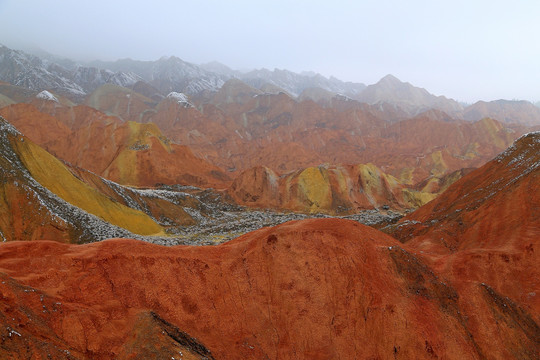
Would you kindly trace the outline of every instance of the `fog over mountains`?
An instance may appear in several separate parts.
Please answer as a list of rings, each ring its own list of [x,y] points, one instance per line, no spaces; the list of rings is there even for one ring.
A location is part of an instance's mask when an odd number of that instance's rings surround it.
[[[455,118],[474,121],[486,117],[492,117],[504,122],[514,122],[531,125],[540,124],[540,109],[527,101],[500,100],[488,102],[478,102],[469,106],[443,96],[436,96],[423,89],[402,81],[391,75],[384,76],[379,82],[367,86],[362,83],[346,82],[333,77],[327,78],[319,74],[307,72],[297,73],[283,69],[261,69],[244,72],[232,69],[225,65],[217,62],[200,65],[192,64],[174,56],[164,57],[154,61],[143,61],[124,59],[111,62],[101,61],[82,63],[60,58],[43,52],[38,56],[0,46],[0,80],[8,83],[35,91],[50,90],[77,102],[103,84],[108,83],[130,88],[138,84],[146,84],[155,89],[153,95],[162,98],[172,92],[184,93],[194,97],[206,96],[219,90],[225,82],[231,79],[239,79],[248,85],[265,93],[276,93],[283,92],[294,98],[301,100],[309,99],[323,103],[338,95],[369,104],[389,104],[398,108],[410,117],[429,109],[435,109],[443,111]]]

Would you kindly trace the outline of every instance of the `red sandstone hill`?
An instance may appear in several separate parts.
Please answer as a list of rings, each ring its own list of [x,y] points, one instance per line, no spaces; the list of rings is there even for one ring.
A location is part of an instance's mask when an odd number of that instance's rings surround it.
[[[384,129],[379,140],[370,139],[364,156],[374,158],[373,162],[389,173],[408,183],[414,184],[430,176],[439,177],[460,169],[480,166],[511,145],[513,140],[526,131],[525,127],[510,128],[493,119],[486,118],[476,122],[468,122],[452,120],[449,116],[439,111],[432,110],[421,114],[413,118],[396,123]],[[377,150],[381,148],[385,151]]]
[[[408,359],[456,358],[465,359],[492,358],[534,358],[537,354],[538,327],[527,313],[489,287],[475,282],[475,287],[470,293],[461,293],[417,256],[402,248],[397,241],[375,230],[352,221],[329,219],[294,222],[253,232],[222,245],[211,247],[194,247],[182,246],[167,248],[130,240],[112,240],[81,246],[73,246],[50,242],[17,242],[0,245],[1,294],[0,311],[2,341],[1,356],[37,358],[52,354],[54,358],[129,359],[200,358],[231,359],[292,358],[305,359],[353,358]],[[466,305],[472,300],[476,308]]]
[[[112,199],[110,195],[91,187],[77,177],[60,161],[27,138],[2,118],[0,118],[0,237],[2,241],[48,239],[69,242],[88,242],[115,236],[158,235],[163,233],[163,228],[147,213]]]
[[[416,208],[433,199],[442,188],[435,186],[430,188],[426,185],[423,190],[417,191],[405,186],[393,176],[388,175],[372,164],[360,165],[323,165],[316,167],[311,167],[280,176],[267,167],[257,167],[244,171],[237,176],[227,192],[236,203],[253,207],[283,209],[307,213],[351,214],[366,209],[380,208],[386,206],[399,210]],[[452,179],[459,178],[459,174]],[[429,182],[434,185],[434,181]]]
[[[254,88],[250,93],[245,85],[235,88],[235,83],[230,83],[217,93],[212,103],[203,104],[198,108],[186,108],[169,101],[158,106],[155,114],[150,113],[146,120],[156,123],[167,136],[191,147],[197,156],[203,157],[221,168],[236,170],[245,170],[257,166],[265,166],[277,172],[284,173],[324,163],[337,164],[347,164],[372,163],[399,179],[412,184],[423,180],[430,175],[444,175],[462,168],[475,167],[484,163],[511,144],[514,139],[527,129],[523,127],[510,128],[490,119],[474,123],[458,121],[439,111],[429,111],[408,120],[389,124],[389,121],[402,119],[402,115],[387,116],[393,113],[385,107],[381,109],[354,101],[335,100],[332,107],[323,107],[310,100],[298,102],[285,94],[258,94]],[[223,101],[231,98],[232,94],[244,94],[241,103]]]
[[[6,119],[24,134],[29,137],[38,144],[43,144],[52,139],[68,136],[71,131],[68,126],[54,116],[41,112],[34,106],[21,103],[11,105],[0,109],[0,115]]]
[[[494,118],[504,123],[516,123],[530,125],[540,125],[540,108],[527,101],[497,100],[488,102],[480,101],[464,109],[462,116],[468,120],[478,120],[485,117],[489,117]]]
[[[366,165],[328,165],[304,168],[281,175],[262,165],[241,172],[228,190],[233,199],[242,204],[259,207],[284,208],[296,211],[314,211],[336,213],[354,212],[366,208],[378,208],[386,204],[397,209],[418,207],[431,200],[465,172],[460,169],[479,166],[489,159],[488,154],[496,154],[508,146],[516,136],[516,132],[491,119],[486,119],[473,123],[454,121],[442,112],[431,111],[410,119],[393,124],[382,130],[379,136],[367,137],[360,158],[370,163]],[[259,154],[259,162],[263,164],[275,158],[286,159],[277,149],[269,153]],[[341,155],[343,160],[347,155],[354,159],[354,150]],[[322,134],[317,130],[311,130],[311,136]],[[340,147],[335,143],[336,155]],[[303,148],[297,144],[295,148]]]
[[[523,137],[497,158],[454,184],[441,197],[412,214],[397,226],[395,233],[404,244],[378,231],[352,221],[332,219],[306,220],[258,230],[219,246],[209,247],[181,246],[166,248],[132,240],[113,240],[78,246],[42,241],[30,243],[14,242],[0,245],[0,329],[2,337],[1,355],[28,358],[42,357],[107,359],[152,358],[224,359],[297,358],[305,359],[356,358],[406,359],[457,358],[536,359],[538,355],[540,304],[536,295],[539,291],[538,246],[538,160],[539,133],[531,133]]]
[[[38,111],[33,105],[17,104],[0,109],[0,114],[22,131],[28,132],[28,136],[54,155],[74,165],[82,167],[106,178],[124,184],[140,186],[152,186],[158,183],[191,185],[210,187],[224,188],[230,180],[225,172],[194,155],[188,147],[171,143],[154,124],[144,124],[132,122],[122,122],[117,118],[106,115],[87,106],[63,107],[47,108],[53,115]]]
[[[540,224],[540,193],[538,188],[540,172],[540,132],[533,132],[520,137],[511,147],[480,168],[470,173],[449,187],[442,196],[409,215],[400,222],[404,225],[397,234],[402,241],[407,241],[413,237],[418,245],[424,241],[444,247],[448,251],[464,250],[472,247],[485,246],[497,247],[508,246],[517,241],[524,244],[524,239],[540,239],[538,231]]]
[[[398,239],[415,250],[438,255],[433,258],[433,266],[454,282],[459,289],[466,291],[477,281],[485,282],[495,291],[523,306],[534,314],[537,322],[540,311],[540,270],[539,266],[540,228],[540,131],[521,136],[511,147],[491,161],[457,181],[436,199],[401,220],[393,232]]]
[[[325,163],[336,164],[362,164],[373,163],[387,173],[410,185],[420,182],[431,176],[437,179],[459,169],[480,166],[508,146],[512,141],[527,129],[523,126],[505,126],[494,120],[486,119],[473,123],[455,120],[441,111],[430,110],[403,122],[405,114],[387,104],[367,105],[342,97],[333,98],[330,105],[322,106],[310,100],[297,101],[285,94],[264,94],[240,81],[231,79],[210,100],[195,107],[187,100],[179,102],[173,97],[164,99],[156,106],[133,91],[116,86],[106,85],[90,96],[92,106],[113,113],[122,118],[155,123],[168,138],[191,148],[195,155],[208,161],[222,169],[243,171],[257,166],[265,166],[281,174]]]
[[[205,217],[217,216],[216,211],[197,196],[180,191],[157,189],[140,189],[123,186],[103,178],[89,171],[66,164],[60,161],[26,137],[10,124],[0,117],[0,241],[10,241],[42,239],[76,243],[83,243],[106,239],[112,237],[130,237],[156,235],[162,238],[152,240],[161,242],[174,241],[165,234],[174,233],[178,227],[197,224]]]
[[[297,102],[285,94],[262,94],[242,83],[233,81],[227,83],[211,102],[195,108],[182,94],[167,97],[154,109],[139,114],[137,118],[155,123],[167,137],[151,124],[126,123],[85,106],[65,107],[47,100],[38,105],[46,113],[42,119],[36,109],[22,104],[8,106],[0,111],[19,127],[26,126],[46,149],[60,158],[110,179],[125,184],[150,186],[160,183],[177,183],[208,187],[226,188],[233,177],[239,177],[229,192],[241,204],[265,208],[346,213],[369,207],[379,207],[386,204],[399,208],[417,207],[432,199],[449,181],[459,178],[459,169],[479,166],[509,145],[514,138],[523,131],[523,127],[508,128],[496,121],[487,119],[474,123],[458,121],[439,111],[429,111],[410,119],[392,123],[383,118],[389,111],[345,99],[334,99],[332,108],[324,108],[311,101]],[[285,185],[279,187],[275,196],[265,197],[263,193],[274,194],[274,189],[265,189],[252,178],[249,166],[263,166],[278,173]],[[318,187],[298,185],[293,179],[309,169],[325,163],[334,168]],[[339,171],[335,169],[352,166],[346,164],[373,164],[377,172],[384,176],[365,189],[355,171]],[[127,118],[135,113],[125,112],[127,101],[136,98],[114,86],[105,87],[125,102],[113,107]],[[48,124],[57,129],[54,139],[48,138]],[[187,146],[164,143],[168,137]],[[225,170],[244,170],[229,175]],[[103,88],[91,96],[97,98]]]
[[[393,203],[396,208],[416,207],[430,200],[452,180],[459,178],[460,169],[480,166],[506,147],[526,129],[522,126],[507,127],[494,120],[486,119],[473,123],[456,120],[439,111],[428,111],[408,120],[396,121],[401,116],[385,107],[380,108],[338,97],[332,99],[332,107],[323,107],[310,100],[298,102],[285,94],[264,94],[239,81],[230,81],[207,103],[196,107],[182,94],[172,94],[151,109],[151,100],[121,87],[107,85],[95,91],[90,97],[94,105],[123,117],[155,123],[162,131],[150,124],[127,123],[85,106],[66,106],[50,101],[33,102],[41,111],[22,104],[8,106],[0,112],[56,156],[105,177],[124,184],[152,186],[158,183],[177,183],[207,187],[226,188],[234,177],[239,177],[229,192],[240,204],[302,211],[349,212],[362,208]],[[356,184],[360,181],[355,172],[330,171],[331,176],[324,177],[326,185],[317,190],[317,194],[292,180],[296,175],[322,164],[333,169],[371,164],[385,177],[392,179],[389,186],[378,186],[389,181],[376,180],[377,195]],[[265,189],[248,175],[261,165],[277,173],[286,184],[279,187],[277,195],[267,199],[262,193],[274,193],[273,189]],[[415,189],[420,194],[413,194],[402,186]],[[168,139],[184,145],[167,144]]]

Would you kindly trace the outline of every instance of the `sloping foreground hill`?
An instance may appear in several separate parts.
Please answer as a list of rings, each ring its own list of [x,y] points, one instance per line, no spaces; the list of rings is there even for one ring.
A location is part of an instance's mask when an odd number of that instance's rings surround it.
[[[439,197],[401,220],[392,234],[412,249],[432,255],[432,265],[452,281],[461,292],[467,292],[478,282],[489,284],[491,290],[500,295],[499,304],[510,299],[534,314],[537,322],[540,311],[540,256],[540,131],[523,135],[509,148],[487,164],[464,177],[452,185]],[[535,333],[537,341],[539,335],[537,329]],[[505,321],[514,321],[506,316]]]
[[[524,243],[523,239],[540,240],[540,132],[531,132],[520,137],[508,149],[480,168],[473,171],[453,184],[439,197],[403,219],[395,235],[404,242],[413,238],[418,247],[436,247],[440,250],[450,252],[476,247],[499,247],[508,246],[518,243]]]
[[[163,247],[133,240],[119,239],[84,245],[72,245],[46,241],[4,243],[0,247],[0,358],[15,358],[122,359],[139,358],[244,359],[279,358],[321,359],[337,358],[426,359],[438,358],[481,359],[537,359],[540,340],[539,272],[538,151],[540,132],[522,136],[514,145],[491,162],[455,183],[438,199],[410,215],[394,232],[405,245],[385,234],[352,221],[333,219],[306,220],[258,230],[216,247]],[[4,145],[5,184],[14,181],[17,172],[7,164],[19,162]],[[9,141],[22,136],[6,123],[1,131]],[[13,219],[25,217],[24,210]]]
[[[462,359],[527,357],[534,358],[537,344],[529,334],[537,335],[537,326],[529,316],[516,306],[511,306],[503,312],[483,286],[476,283],[475,302],[484,306],[480,315],[464,307],[471,295],[458,293],[452,285],[438,276],[418,257],[402,248],[397,241],[378,231],[349,220],[318,219],[289,223],[252,232],[228,243],[212,247],[180,246],[169,248],[132,240],[112,240],[79,246],[48,242],[13,242],[0,246],[1,294],[0,313],[3,356],[36,357],[52,354],[57,358],[125,359],[130,358],[160,359],[174,357],[230,359],[298,358],[303,359],[357,358],[406,359],[458,358]],[[488,323],[489,336],[478,330],[477,322],[479,318],[492,320]],[[515,344],[514,348],[498,346],[503,340]],[[512,325],[500,320],[500,316],[513,318]]]

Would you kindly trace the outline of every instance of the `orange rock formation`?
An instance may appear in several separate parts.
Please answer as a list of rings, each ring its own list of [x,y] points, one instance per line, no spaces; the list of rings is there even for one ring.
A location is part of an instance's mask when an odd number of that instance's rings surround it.
[[[477,284],[479,290],[473,294],[484,311],[479,315],[464,306],[470,295],[458,293],[446,279],[438,277],[422,260],[400,247],[398,242],[373,229],[346,220],[309,220],[256,231],[223,245],[212,247],[184,247],[166,248],[129,240],[113,240],[82,246],[69,246],[51,242],[11,243],[0,246],[0,270],[5,274],[1,286],[3,297],[2,307],[4,344],[0,349],[5,354],[20,354],[68,351],[75,358],[125,358],[142,348],[156,358],[191,351],[181,339],[194,337],[200,349],[209,350],[215,359],[303,358],[308,359],[349,358],[451,358],[510,357],[513,350],[534,356],[534,343],[529,339],[527,315],[512,307],[501,316],[516,317],[516,326],[512,328],[502,325],[489,336],[475,324],[487,318],[494,324],[500,313],[497,295]],[[493,346],[503,340],[516,341],[517,349]],[[178,333],[189,334],[183,337],[173,335]]]
[[[433,265],[454,282],[462,291],[467,291],[479,281],[490,285],[483,289],[489,293],[505,294],[498,300],[499,306],[506,296],[534,314],[537,322],[540,311],[539,283],[540,275],[538,249],[540,245],[540,161],[540,131],[523,136],[507,150],[485,165],[467,175],[452,185],[439,197],[401,220],[392,234],[415,250],[434,254]],[[505,326],[511,326],[512,319],[505,314]],[[509,342],[504,341],[505,346],[510,346]],[[480,306],[472,303],[471,307]]]
[[[172,143],[164,136],[154,124],[144,124],[132,122],[122,122],[117,118],[106,115],[87,106],[63,107],[48,110],[54,111],[54,116],[38,111],[34,106],[26,104],[17,104],[0,109],[0,114],[17,127],[29,133],[29,137],[57,157],[74,165],[79,166],[114,181],[129,185],[144,186],[152,186],[159,183],[193,185],[204,187],[225,188],[230,181],[228,175],[220,169],[195,156],[188,147]]]
[[[364,209],[380,208],[385,205],[395,209],[415,208],[434,198],[440,189],[434,187],[432,192],[424,192],[408,189],[394,177],[386,174],[372,164],[365,165],[343,165],[339,166],[325,165],[303,169],[281,176],[266,167],[258,167],[244,171],[235,179],[228,191],[229,195],[239,204],[263,208],[268,207],[302,212],[340,214],[355,213]]]
[[[47,241],[13,242],[0,245],[0,328],[2,357],[42,358],[109,359],[151,358],[226,359],[297,358],[301,359],[356,358],[406,359],[459,358],[537,359],[538,351],[540,303],[538,297],[540,226],[538,189],[540,133],[531,133],[519,139],[513,146],[492,161],[456,182],[440,197],[404,219],[393,231],[402,243],[377,230],[347,220],[323,219],[298,221],[254,231],[222,245],[202,247],[179,246],[167,248],[134,240],[116,239],[85,245],[70,245]],[[271,173],[262,168],[254,174],[271,183]]]

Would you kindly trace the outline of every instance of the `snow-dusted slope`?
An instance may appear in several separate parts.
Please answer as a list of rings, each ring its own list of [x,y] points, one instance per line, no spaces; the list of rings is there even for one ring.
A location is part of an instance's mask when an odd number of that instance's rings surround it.
[[[159,90],[162,94],[168,94],[172,92],[179,92],[191,95],[199,93],[203,91],[217,91],[230,77],[205,70],[196,65],[184,61],[177,57],[172,56],[170,57],[163,57],[156,61],[140,61],[128,59],[119,60],[114,62],[106,62],[98,61],[91,63],[94,67],[111,69],[113,71],[136,74],[143,80]]]
[[[440,110],[452,115],[455,115],[463,109],[461,105],[454,100],[441,96],[435,96],[422,88],[416,87],[407,82],[403,82],[391,75],[387,75],[375,84],[369,86],[356,98],[361,101],[369,104],[386,103],[396,105],[406,111],[412,116],[432,108]]]
[[[216,61],[201,65],[205,70],[212,71],[220,74],[226,76],[238,78],[251,86],[264,91],[264,87],[272,86],[283,90],[293,96],[299,96],[304,90],[316,88],[335,94],[342,94],[351,97],[355,97],[366,88],[366,85],[361,83],[345,82],[333,77],[327,78],[317,73],[311,72],[307,72],[297,73],[287,70],[276,69],[272,71],[267,69],[259,69],[246,72],[232,70],[232,69]]]
[[[163,57],[156,61],[137,61],[129,59],[125,59],[114,62],[93,62],[92,65],[101,68],[107,68],[115,71],[132,72],[137,74],[150,84],[159,89],[162,93],[167,94],[173,91],[185,93],[191,95],[206,91],[217,91],[229,79],[236,78],[241,80],[253,87],[260,89],[269,85],[282,89],[292,95],[297,96],[307,88],[321,88],[333,93],[344,94],[353,97],[360,93],[366,86],[360,83],[344,82],[333,77],[327,78],[317,73],[296,73],[286,70],[277,70],[271,71],[266,69],[254,70],[246,73],[233,70],[225,65],[215,62],[198,66],[175,57]]]
[[[45,90],[54,90],[55,92],[66,93],[76,95],[84,95],[85,91],[74,81],[66,77],[67,73],[63,73],[56,71],[58,66],[52,66],[47,62],[37,57],[20,51],[12,50],[4,46],[0,46],[0,80],[19,86],[38,91]]]
[[[20,51],[10,49],[4,46],[0,45],[0,80],[15,85],[37,91],[50,90],[56,93],[70,97],[81,97],[94,90],[98,87],[106,83],[111,83],[122,86],[130,86],[143,79],[133,73],[125,72],[117,72],[89,67],[80,66],[72,68],[67,68],[54,62]]]
[[[320,88],[327,91],[338,94],[342,94],[353,97],[357,95],[365,89],[366,85],[360,83],[344,82],[333,77],[327,78],[319,74],[313,73],[296,73],[286,70],[276,69],[272,71],[265,69],[261,69],[238,75],[238,77],[245,82],[254,87],[259,88],[266,84],[271,84],[279,87],[285,90],[293,96],[299,96],[305,89],[312,88]]]

